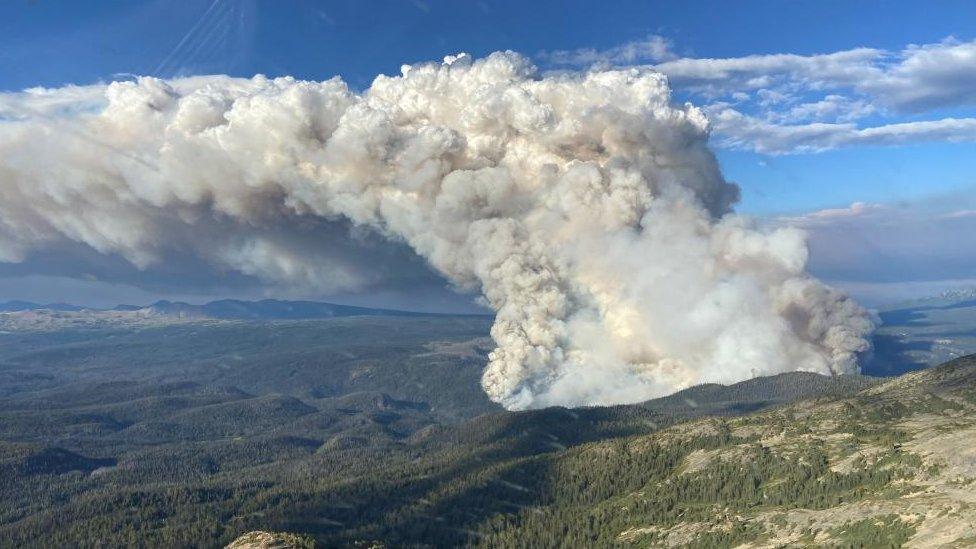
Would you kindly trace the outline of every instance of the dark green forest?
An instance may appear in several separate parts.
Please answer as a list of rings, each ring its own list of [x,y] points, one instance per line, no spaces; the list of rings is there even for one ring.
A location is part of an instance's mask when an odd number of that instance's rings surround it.
[[[898,423],[916,413],[969,414],[959,399],[973,398],[972,364],[954,369],[945,388],[935,388],[935,371],[914,383],[930,394],[951,390],[952,398],[886,391],[876,378],[792,373],[728,386],[706,385],[643,404],[616,407],[504,412],[486,400],[477,383],[490,343],[484,337],[490,320],[474,317],[437,318],[350,318],[316,321],[206,322],[131,330],[127,329],[0,334],[0,502],[0,545],[14,547],[93,546],[219,547],[252,530],[305,534],[324,547],[371,546],[601,547],[670,544],[673,538],[693,547],[724,547],[773,536],[778,514],[794,509],[822,510],[874,498],[897,498],[918,475],[936,473],[919,455],[899,449],[912,438]],[[898,546],[915,533],[911,524],[856,520],[831,525],[830,539],[849,540],[852,547]],[[882,448],[841,471],[831,465],[867,447]],[[815,532],[799,530],[796,543],[815,544]]]

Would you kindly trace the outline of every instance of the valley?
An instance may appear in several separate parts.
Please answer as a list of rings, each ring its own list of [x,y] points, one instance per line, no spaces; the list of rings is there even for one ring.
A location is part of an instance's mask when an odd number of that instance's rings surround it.
[[[301,319],[187,319],[157,313],[150,324],[110,324],[90,319],[77,324],[12,329],[0,335],[0,472],[7,481],[0,490],[0,537],[12,545],[224,545],[251,531],[277,531],[325,546],[581,546],[845,546],[852,542],[923,546],[936,530],[947,544],[975,536],[967,487],[976,477],[965,442],[976,430],[976,366],[970,358],[893,379],[859,375],[826,377],[801,371],[726,385],[703,385],[637,405],[507,412],[487,399],[477,383],[491,347],[488,317],[436,315],[378,315]]]

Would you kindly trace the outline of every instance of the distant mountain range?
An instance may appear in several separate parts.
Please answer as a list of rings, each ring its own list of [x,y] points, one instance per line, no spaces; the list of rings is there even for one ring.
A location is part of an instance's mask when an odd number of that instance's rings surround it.
[[[83,311],[104,312],[108,311],[129,312],[141,311],[153,315],[183,318],[241,320],[247,319],[256,320],[314,319],[354,316],[444,316],[438,313],[427,313],[388,309],[361,307],[310,301],[289,301],[268,299],[259,301],[251,301],[224,299],[199,305],[182,302],[162,300],[146,306],[128,305],[123,304],[111,309],[90,308],[64,303],[41,304],[24,301],[10,301],[0,304],[0,312],[48,311],[77,312]]]
[[[63,303],[39,304],[31,302],[15,300],[0,303],[0,312],[17,312],[37,310],[72,311],[80,311],[85,309],[84,307]]]

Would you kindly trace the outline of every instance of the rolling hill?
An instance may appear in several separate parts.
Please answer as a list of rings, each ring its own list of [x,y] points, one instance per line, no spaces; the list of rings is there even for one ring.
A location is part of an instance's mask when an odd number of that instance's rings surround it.
[[[0,371],[6,380],[0,404],[0,462],[9,481],[1,490],[0,536],[17,544],[105,544],[208,545],[228,543],[243,532],[258,529],[296,532],[334,546],[376,540],[392,544],[464,543],[492,517],[508,515],[530,500],[527,483],[554,459],[583,446],[648,435],[672,424],[707,415],[733,416],[822,395],[847,396],[878,382],[863,376],[829,378],[797,372],[730,386],[706,385],[639,405],[569,410],[558,408],[518,413],[503,412],[487,401],[476,384],[490,344],[482,337],[488,321],[478,317],[352,317],[323,320],[199,322],[152,327],[18,332],[0,335]],[[426,501],[445,510],[447,529],[432,523]],[[24,463],[52,464],[31,468]]]
[[[221,545],[254,530],[294,533],[302,544],[313,538],[325,546],[553,546],[663,545],[717,547],[749,542],[756,546],[861,546],[917,544],[948,528],[942,541],[965,545],[968,535],[969,435],[974,420],[972,359],[887,380],[865,376],[828,377],[797,372],[726,385],[701,385],[664,398],[627,406],[506,412],[487,400],[477,384],[491,344],[485,336],[492,319],[478,316],[370,315],[311,319],[192,319],[151,324],[86,322],[79,325],[11,330],[0,334],[0,536],[11,545]]]
[[[552,410],[497,418],[488,430],[476,420],[458,430],[426,434],[413,442],[455,448],[448,459],[399,464],[347,486],[318,484],[351,507],[340,508],[308,490],[294,496],[319,504],[294,507],[288,521],[273,524],[316,536],[324,546],[366,544],[375,546],[594,547],[637,546],[674,547],[970,547],[976,540],[976,498],[972,490],[976,467],[976,357],[968,357],[849,393],[802,401],[742,416],[707,417],[641,430],[620,429],[635,422],[637,410],[660,407],[662,403],[612,410],[572,411],[571,421],[599,416],[600,433],[591,441],[567,439],[552,416],[570,411]],[[533,438],[567,441],[567,446],[548,450],[519,445]],[[366,498],[375,509],[377,489],[383,494],[381,511],[365,515],[357,505]],[[314,519],[311,509],[328,510],[328,523]],[[742,394],[744,387],[731,387],[723,395]]]

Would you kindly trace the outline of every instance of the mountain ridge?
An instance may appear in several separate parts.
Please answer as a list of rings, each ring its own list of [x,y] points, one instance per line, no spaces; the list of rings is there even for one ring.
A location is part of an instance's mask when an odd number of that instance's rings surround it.
[[[38,311],[108,313],[113,312],[163,316],[194,319],[237,320],[292,320],[321,319],[352,316],[456,316],[479,317],[491,315],[475,313],[445,313],[356,306],[305,300],[280,300],[274,299],[252,300],[222,299],[199,304],[193,304],[180,301],[160,300],[144,306],[123,304],[108,308],[87,307],[64,303],[41,304],[27,301],[14,300],[0,303],[0,313],[18,313]]]

